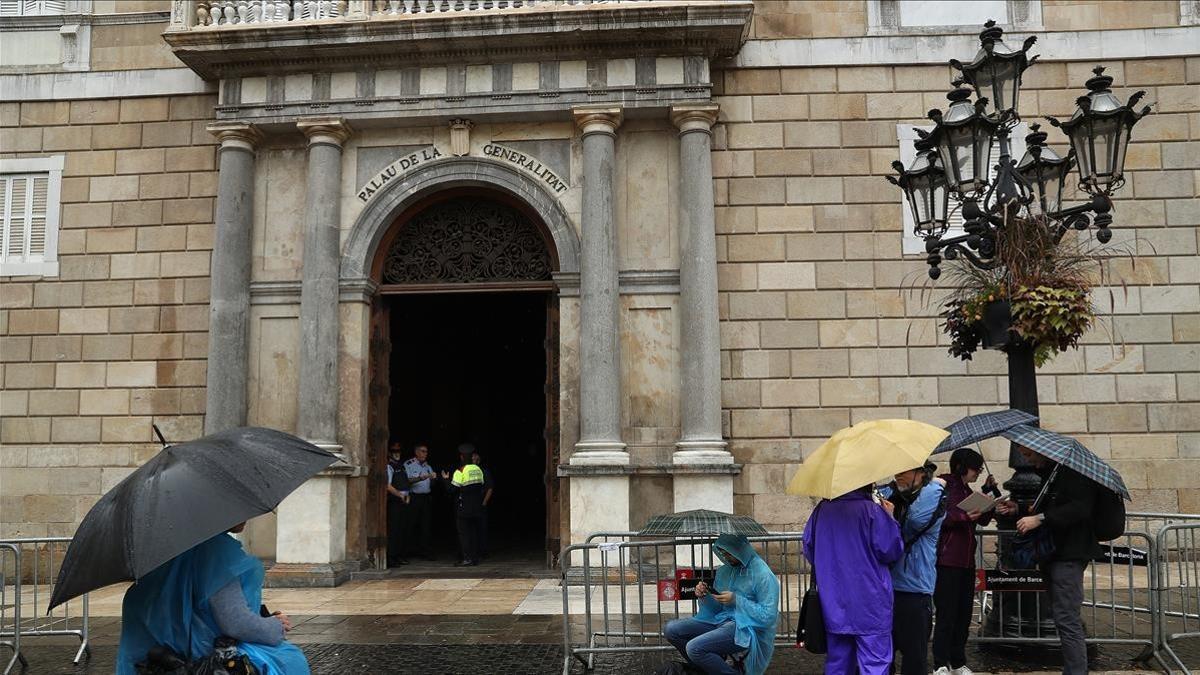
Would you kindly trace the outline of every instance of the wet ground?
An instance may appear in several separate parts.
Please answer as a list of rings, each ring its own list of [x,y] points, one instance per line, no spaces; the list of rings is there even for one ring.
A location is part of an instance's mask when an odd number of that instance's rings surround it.
[[[561,615],[412,615],[298,616],[291,637],[307,654],[314,674],[376,673],[381,675],[400,674],[541,674],[562,672],[564,660],[561,644]],[[93,646],[89,660],[77,667],[69,662],[75,651],[71,642],[56,637],[27,642],[24,652],[29,663],[26,675],[73,674],[95,675],[113,672],[120,621],[114,618],[98,618],[93,621]],[[1058,662],[1054,651],[1026,648],[1020,650],[994,649],[984,652],[972,647],[969,653],[970,663],[977,672],[1043,672],[1056,670]],[[596,673],[650,673],[674,655],[667,652],[599,656],[594,664]],[[1139,650],[1129,646],[1107,645],[1100,648],[1091,663],[1091,672],[1122,671],[1151,671],[1155,668],[1132,663]],[[768,673],[821,673],[823,659],[792,647],[779,647]],[[1185,660],[1194,667],[1200,664],[1200,640],[1183,643]],[[585,673],[582,662],[572,660],[571,673]]]

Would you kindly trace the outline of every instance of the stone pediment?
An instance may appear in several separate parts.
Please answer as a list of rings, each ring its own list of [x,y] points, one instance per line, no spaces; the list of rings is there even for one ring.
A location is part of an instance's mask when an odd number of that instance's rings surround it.
[[[753,8],[751,0],[533,0],[412,0],[396,2],[292,1],[241,2],[176,0],[171,25],[163,36],[178,57],[204,79],[281,75],[303,71],[407,68],[466,63],[559,60],[648,55],[723,58],[734,56],[747,36]],[[309,6],[322,10],[310,16]]]

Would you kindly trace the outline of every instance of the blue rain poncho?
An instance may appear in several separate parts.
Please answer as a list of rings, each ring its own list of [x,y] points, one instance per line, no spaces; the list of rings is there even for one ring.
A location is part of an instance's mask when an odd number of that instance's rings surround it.
[[[773,652],[779,604],[779,581],[767,564],[761,559],[744,536],[724,534],[717,538],[713,547],[723,549],[743,563],[737,566],[723,565],[717,569],[712,588],[713,592],[733,591],[736,599],[732,605],[724,605],[708,594],[699,601],[699,608],[693,619],[716,626],[732,619],[735,625],[735,644],[748,650],[744,664],[747,675],[759,675],[766,670]]]
[[[191,660],[203,658],[212,652],[214,639],[220,634],[208,600],[230,581],[238,580],[249,607],[257,614],[260,606],[264,571],[260,561],[244,552],[240,542],[227,534],[220,534],[178,556],[152,571],[128,589],[124,597],[122,612],[122,627],[117,659],[116,675],[135,675],[135,663],[142,660],[153,646],[162,645]],[[273,646],[242,642],[238,646],[263,675],[308,675],[310,671],[304,654],[296,646],[286,642]]]

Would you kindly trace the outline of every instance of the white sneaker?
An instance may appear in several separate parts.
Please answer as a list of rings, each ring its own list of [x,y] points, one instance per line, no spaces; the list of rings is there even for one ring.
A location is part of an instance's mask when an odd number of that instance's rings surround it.
[[[950,675],[974,675],[972,671],[968,667],[964,666],[959,668],[956,668],[950,671]]]
[[[943,666],[938,668],[934,671],[933,675],[953,675],[953,671],[947,667]]]

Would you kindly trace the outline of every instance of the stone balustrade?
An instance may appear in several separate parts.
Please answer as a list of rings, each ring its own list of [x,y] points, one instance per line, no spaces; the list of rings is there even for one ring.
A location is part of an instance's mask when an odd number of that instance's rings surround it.
[[[176,5],[185,16],[172,17],[175,28],[221,28],[244,25],[317,21],[341,21],[403,16],[420,17],[450,16],[468,13],[491,13],[525,9],[545,9],[638,3],[659,2],[663,0],[195,0]]]

